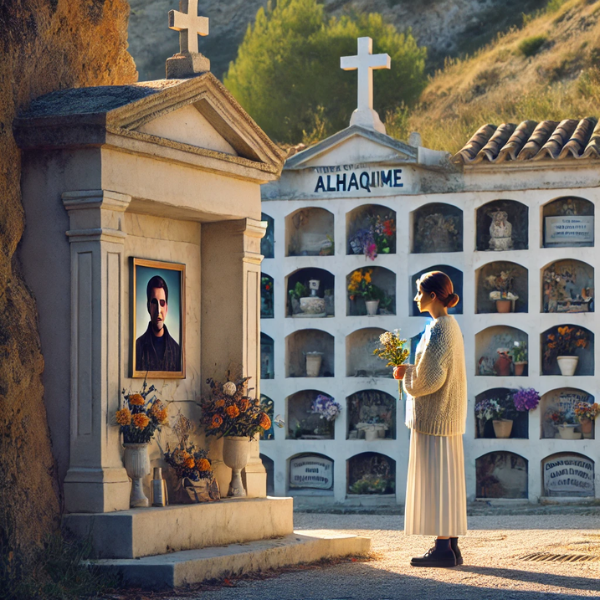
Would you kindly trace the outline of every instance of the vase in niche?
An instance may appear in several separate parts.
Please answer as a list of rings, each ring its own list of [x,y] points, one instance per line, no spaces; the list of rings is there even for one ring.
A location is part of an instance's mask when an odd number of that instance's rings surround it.
[[[497,376],[505,377],[510,376],[511,372],[512,358],[509,353],[509,349],[505,348],[498,348],[497,351],[498,357],[494,363],[494,369]]]
[[[130,498],[130,507],[135,508],[149,506],[149,500],[144,493],[143,486],[143,478],[150,474],[150,465],[148,453],[148,443],[124,443],[124,462],[127,475],[132,479],[132,486]]]
[[[242,482],[241,472],[245,467],[247,463],[250,449],[250,438],[247,436],[225,436],[223,446],[223,461],[225,465],[232,469],[232,477],[229,489],[229,496],[236,497],[245,497],[247,494]]]
[[[493,425],[494,431],[496,438],[509,438],[511,434],[513,424],[513,420],[503,419],[493,419]]]
[[[562,376],[573,376],[576,370],[579,358],[578,356],[558,356],[557,359],[558,365]]]
[[[593,435],[593,421],[590,419],[580,418],[580,429],[582,433],[584,438],[591,439]]]
[[[380,301],[378,300],[366,300],[365,305],[366,303],[367,315],[370,316],[376,316],[377,314],[378,309]]]

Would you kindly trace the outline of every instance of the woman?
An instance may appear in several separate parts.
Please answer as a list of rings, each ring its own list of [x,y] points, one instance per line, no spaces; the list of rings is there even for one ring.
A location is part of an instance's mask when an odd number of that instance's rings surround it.
[[[465,357],[461,331],[453,316],[448,315],[448,309],[457,305],[459,299],[448,276],[438,270],[423,275],[417,282],[418,292],[415,299],[420,312],[429,312],[434,320],[422,337],[417,347],[415,364],[395,367],[394,378],[403,380],[403,387],[408,396],[406,408],[406,424],[411,430],[411,436],[405,512],[405,535],[436,535],[435,545],[424,556],[411,559],[412,566],[452,567],[463,563],[458,544],[458,536],[465,535],[467,530],[466,493],[462,436],[465,431],[467,403]]]

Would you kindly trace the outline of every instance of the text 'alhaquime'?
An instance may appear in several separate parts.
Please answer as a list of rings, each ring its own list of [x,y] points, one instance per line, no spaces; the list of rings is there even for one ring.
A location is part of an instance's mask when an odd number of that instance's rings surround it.
[[[394,188],[399,188],[403,187],[402,176],[402,169],[388,169],[390,170],[367,171],[363,171],[359,174],[355,173],[340,173],[329,175],[319,175],[314,192],[350,192],[348,191],[363,189],[370,193],[372,189],[387,187]]]

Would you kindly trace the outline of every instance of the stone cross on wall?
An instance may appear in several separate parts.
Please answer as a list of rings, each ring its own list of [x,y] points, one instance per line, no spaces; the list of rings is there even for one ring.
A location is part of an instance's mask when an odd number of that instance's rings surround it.
[[[180,0],[179,11],[169,10],[169,28],[178,31],[180,36],[180,53],[167,60],[167,78],[184,78],[210,70],[210,61],[199,52],[198,45],[198,35],[207,36],[209,32],[209,19],[198,15],[198,0]]]
[[[388,54],[372,55],[372,39],[368,37],[358,38],[358,52],[356,56],[340,57],[340,67],[344,70],[358,70],[358,102],[357,109],[353,112],[350,123],[352,125],[360,125],[385,133],[385,128],[378,115],[373,109],[373,69],[391,69],[391,60]]]

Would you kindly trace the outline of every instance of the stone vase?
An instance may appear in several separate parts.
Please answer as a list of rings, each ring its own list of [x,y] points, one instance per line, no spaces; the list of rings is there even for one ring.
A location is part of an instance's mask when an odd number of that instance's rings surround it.
[[[318,377],[319,375],[322,362],[322,353],[306,353],[306,373],[307,377]]]
[[[573,376],[576,370],[579,358],[580,357],[574,356],[558,356],[557,359],[558,365],[562,376]]]
[[[576,432],[575,429],[578,426],[575,424],[564,424],[558,425],[559,437],[562,439],[572,440],[579,439],[583,436],[580,432]]]
[[[593,421],[589,419],[580,419],[580,429],[582,433],[584,438],[588,439],[592,439],[593,427]]]
[[[149,443],[124,443],[124,462],[127,475],[132,479],[132,485],[130,499],[130,507],[135,508],[149,506],[149,500],[144,493],[142,479],[146,476],[150,474],[150,465],[148,453]]]
[[[514,363],[515,375],[516,376],[522,376],[524,371],[524,368],[527,363],[526,361],[524,362],[518,362]]]
[[[493,426],[496,438],[509,438],[512,430],[513,422],[512,420],[504,419],[498,420],[493,420]]]
[[[507,299],[502,299],[500,300],[496,300],[496,308],[498,313],[507,313],[511,312],[512,305],[512,301]]]
[[[366,304],[367,315],[370,316],[376,316],[377,314],[378,309],[380,300],[366,300],[365,304]]]
[[[223,446],[223,461],[228,467],[232,469],[232,477],[229,489],[229,496],[236,497],[245,497],[246,495],[241,476],[241,472],[248,462],[250,447],[250,438],[247,436],[225,436]]]

